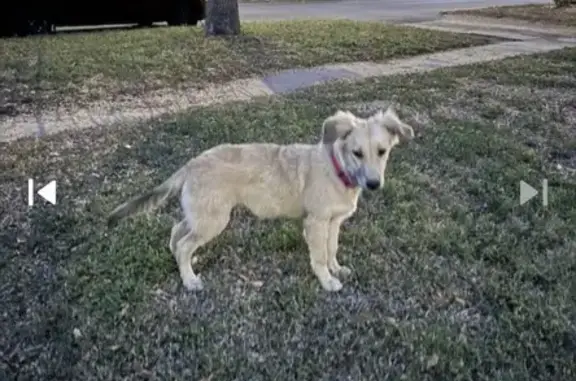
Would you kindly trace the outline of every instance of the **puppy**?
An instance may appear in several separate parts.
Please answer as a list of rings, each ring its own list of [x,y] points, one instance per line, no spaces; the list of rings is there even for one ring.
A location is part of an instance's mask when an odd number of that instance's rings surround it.
[[[374,191],[383,187],[385,170],[391,149],[400,142],[413,138],[414,134],[412,127],[400,120],[393,108],[389,107],[385,112],[379,111],[368,118],[360,118],[347,111],[338,111],[323,122],[321,141],[316,144],[302,144],[280,145],[270,143],[224,144],[209,149],[191,160],[159,186],[117,207],[109,217],[108,222],[111,227],[124,217],[159,206],[170,197],[179,195],[185,218],[171,229],[170,248],[176,260],[183,285],[189,290],[202,290],[203,282],[193,270],[191,260],[195,251],[219,235],[228,224],[231,211],[235,206],[243,206],[259,218],[267,219],[283,217],[303,219],[303,235],[308,247],[311,267],[323,288],[328,291],[339,291],[343,286],[338,278],[350,274],[351,270],[337,261],[338,238],[341,224],[354,213],[362,190]]]

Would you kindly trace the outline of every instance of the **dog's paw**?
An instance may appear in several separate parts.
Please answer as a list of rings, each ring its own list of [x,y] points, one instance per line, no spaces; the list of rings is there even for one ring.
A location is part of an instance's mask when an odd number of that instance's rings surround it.
[[[197,276],[193,277],[191,277],[183,280],[183,284],[185,288],[189,291],[199,291],[203,289],[204,287],[202,280]]]
[[[326,280],[322,281],[321,282],[323,288],[327,291],[331,292],[335,292],[340,291],[343,287],[342,283],[337,278],[331,277]]]
[[[332,266],[330,266],[330,270],[333,275],[343,278],[348,277],[352,272],[352,270],[346,266],[342,266],[338,264],[336,265],[332,264]]]
[[[347,277],[351,275],[352,271],[349,267],[345,266],[340,266],[336,271],[335,275],[337,275],[341,277]]]

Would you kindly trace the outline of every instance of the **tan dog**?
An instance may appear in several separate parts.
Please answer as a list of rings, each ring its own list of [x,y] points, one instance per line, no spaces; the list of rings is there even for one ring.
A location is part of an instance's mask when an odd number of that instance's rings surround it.
[[[304,236],[308,246],[312,270],[326,291],[339,291],[343,284],[333,275],[346,276],[352,271],[348,268],[340,265],[336,257],[340,225],[354,213],[362,189],[376,190],[384,186],[384,174],[391,149],[402,139],[411,139],[414,134],[412,128],[400,120],[392,107],[384,113],[380,111],[366,120],[349,112],[339,111],[324,121],[321,142],[313,145],[298,144],[282,145],[264,143],[246,144],[225,144],[214,147],[194,158],[155,189],[116,208],[109,217],[110,227],[125,216],[160,205],[169,197],[179,194],[185,218],[172,228],[170,247],[177,262],[183,284],[189,290],[203,289],[201,278],[192,271],[191,260],[194,252],[221,233],[228,224],[231,211],[235,206],[244,206],[259,218],[303,218]]]

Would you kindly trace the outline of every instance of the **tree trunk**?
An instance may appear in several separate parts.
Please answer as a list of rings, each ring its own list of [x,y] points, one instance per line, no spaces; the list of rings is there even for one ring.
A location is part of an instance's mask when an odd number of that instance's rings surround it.
[[[207,36],[232,35],[238,35],[240,32],[240,22],[238,0],[206,0],[205,32]]]

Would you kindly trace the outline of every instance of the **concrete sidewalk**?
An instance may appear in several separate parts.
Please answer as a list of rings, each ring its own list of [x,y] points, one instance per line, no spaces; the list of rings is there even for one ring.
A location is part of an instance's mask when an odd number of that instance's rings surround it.
[[[428,29],[454,32],[457,33],[471,33],[511,39],[526,40],[537,38],[559,39],[566,38],[576,38],[576,28],[553,25],[537,24],[528,21],[508,19],[504,20],[482,17],[459,15],[443,15],[432,21],[427,21],[416,23],[405,23],[404,25]]]
[[[165,114],[183,111],[192,108],[234,101],[244,101],[260,97],[287,93],[334,80],[359,80],[365,78],[430,71],[436,69],[499,60],[510,57],[551,51],[569,47],[576,47],[576,39],[555,34],[543,34],[533,30],[528,31],[499,29],[484,25],[460,25],[455,28],[445,25],[433,25],[425,24],[410,25],[425,28],[444,28],[443,30],[493,35],[517,40],[394,60],[383,63],[365,62],[357,62],[342,64],[334,64],[303,70],[288,70],[272,74],[262,78],[251,78],[233,81],[223,85],[213,86],[200,91],[185,91],[166,90],[158,91],[127,101],[115,103],[94,103],[90,107],[69,112],[46,112],[41,115],[20,115],[2,120],[0,124],[0,141],[8,141],[27,136],[40,136],[71,129],[82,129],[117,123],[132,123],[139,122]]]

